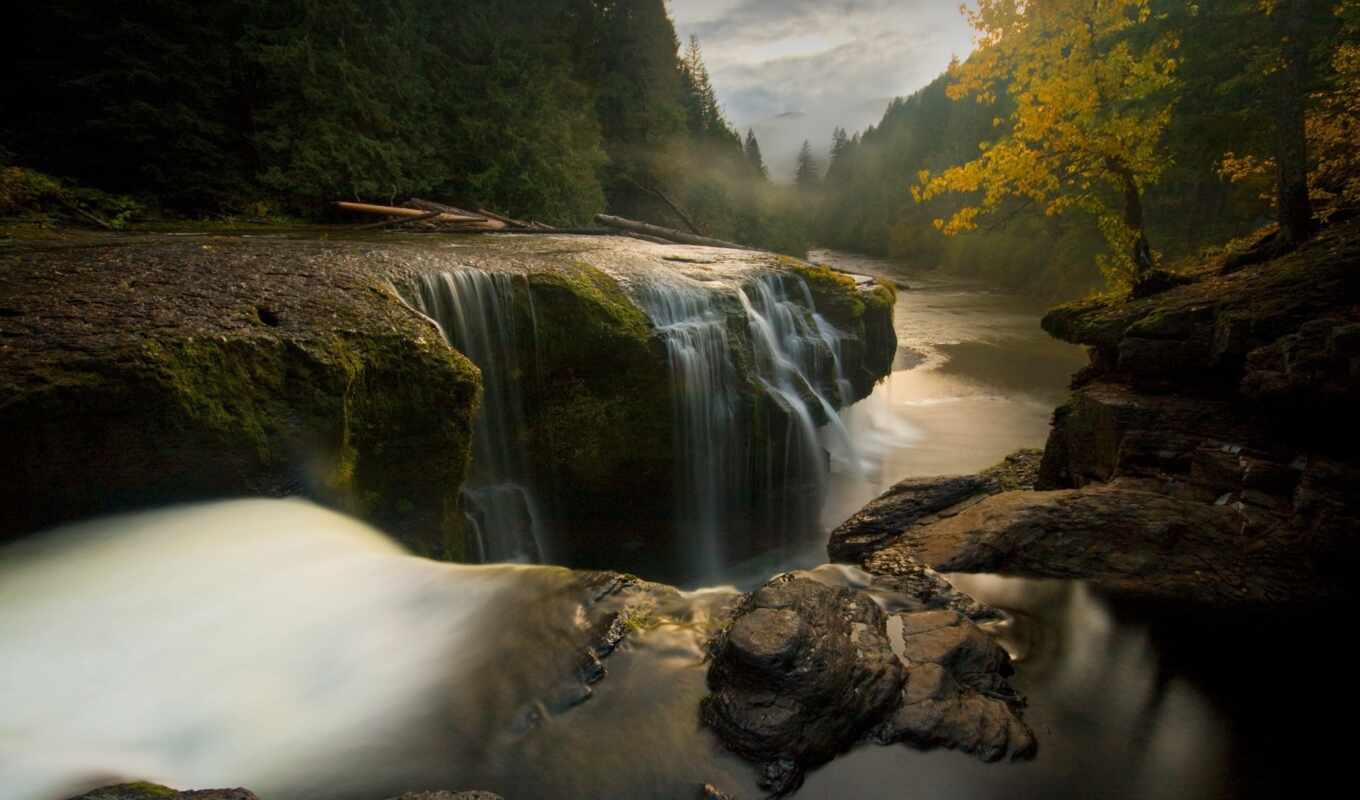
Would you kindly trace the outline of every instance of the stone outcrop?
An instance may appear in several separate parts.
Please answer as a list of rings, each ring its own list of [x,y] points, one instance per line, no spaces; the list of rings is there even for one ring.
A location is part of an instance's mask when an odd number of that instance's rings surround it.
[[[708,694],[700,715],[731,750],[758,764],[760,787],[779,797],[801,786],[803,774],[868,737],[883,743],[906,742],[922,747],[956,747],[990,760],[1033,753],[1033,739],[1019,716],[1020,702],[1004,681],[1011,664],[1004,650],[963,615],[951,610],[887,613],[869,592],[816,580],[813,575],[793,573],[775,578],[745,598],[735,610],[731,625],[713,641]]]
[[[832,555],[886,575],[918,562],[942,571],[979,571],[1087,579],[1123,592],[1219,607],[1281,607],[1322,603],[1351,594],[1351,576],[1360,556],[1355,533],[1360,527],[1360,432],[1353,420],[1360,396],[1360,224],[1334,225],[1298,251],[1274,261],[1224,275],[1219,263],[1204,264],[1146,296],[1088,301],[1054,309],[1042,321],[1050,334],[1090,347],[1091,364],[1074,378],[1072,399],[1057,410],[1036,483],[1039,490],[999,491],[979,478],[947,478],[908,482],[882,496],[833,535]],[[927,501],[937,496],[956,502],[942,510]],[[973,494],[948,489],[975,485]]]
[[[112,241],[97,245],[16,250],[0,257],[0,427],[7,432],[0,453],[0,502],[7,510],[0,525],[0,539],[93,514],[213,497],[303,494],[356,513],[400,537],[420,553],[456,558],[462,555],[458,490],[466,472],[470,429],[479,393],[478,370],[405,306],[381,278],[382,259],[370,246],[259,240],[179,237]]]
[[[401,296],[417,277],[469,267],[514,275],[514,327],[526,349],[520,360],[528,416],[522,444],[558,500],[542,508],[565,538],[608,552],[625,526],[637,531],[672,516],[675,507],[674,392],[664,342],[626,288],[650,275],[668,270],[738,282],[766,273],[809,274],[810,292],[845,333],[843,360],[857,400],[888,370],[893,352],[892,289],[768,254],[659,245],[611,237],[476,237],[258,238],[203,235],[96,237],[74,244],[20,242],[0,256],[0,425],[6,432],[0,502],[9,509],[0,525],[0,541],[94,514],[216,497],[305,495],[372,521],[422,554],[460,560],[468,555],[460,488],[469,471],[470,433],[479,404],[479,371]],[[773,442],[789,423],[787,413],[751,389],[750,411]],[[751,367],[749,332],[734,323],[732,335],[745,369]],[[778,452],[753,441],[751,452]]]
[[[931,611],[900,615],[889,621],[889,633],[900,638],[901,655],[909,666],[909,676],[902,700],[896,712],[876,729],[873,736],[881,743],[904,742],[920,748],[945,747],[972,753],[986,761],[1032,756],[1037,748],[1035,737],[1018,713],[1023,702],[1004,679],[1013,672],[1008,654],[992,637],[955,611]]]

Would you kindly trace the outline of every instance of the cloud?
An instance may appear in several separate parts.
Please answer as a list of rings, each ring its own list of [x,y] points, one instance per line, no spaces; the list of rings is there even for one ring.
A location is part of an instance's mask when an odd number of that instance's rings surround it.
[[[952,55],[966,55],[971,46],[971,34],[955,3],[943,0],[672,0],[671,11],[682,39],[698,35],[720,99],[733,123],[742,128],[787,111],[805,111],[819,119],[842,109],[861,119],[866,104],[882,104],[884,99],[916,91],[943,71]],[[846,127],[863,127],[847,120]]]

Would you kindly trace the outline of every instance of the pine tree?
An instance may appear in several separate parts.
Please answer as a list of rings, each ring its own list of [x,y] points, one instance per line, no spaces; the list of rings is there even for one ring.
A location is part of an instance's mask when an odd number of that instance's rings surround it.
[[[814,155],[809,141],[804,140],[798,156],[795,184],[801,191],[813,191],[817,189],[821,181],[820,170],[820,165]]]
[[[826,183],[834,185],[841,185],[848,179],[848,162],[851,145],[851,139],[843,128],[838,127],[834,130],[826,179]]]
[[[756,174],[763,180],[768,180],[768,170],[763,160],[758,141],[755,136],[753,130],[748,129],[744,147],[744,152],[747,160]]]

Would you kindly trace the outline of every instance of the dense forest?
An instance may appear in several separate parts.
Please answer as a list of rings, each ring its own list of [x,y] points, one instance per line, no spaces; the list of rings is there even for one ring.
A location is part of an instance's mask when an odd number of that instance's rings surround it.
[[[815,239],[826,245],[899,257],[915,263],[972,273],[1052,299],[1076,296],[1126,279],[1117,268],[1102,276],[1100,256],[1109,252],[1100,217],[1119,206],[1120,186],[1100,185],[1105,163],[1087,171],[1072,153],[1100,156],[1101,135],[1117,155],[1143,150],[1138,176],[1147,240],[1158,263],[1169,263],[1249,234],[1275,220],[1275,162],[1291,94],[1305,105],[1308,163],[1313,200],[1326,209],[1360,200],[1360,63],[1356,46],[1360,3],[1311,1],[1262,5],[1254,0],[1225,0],[1211,3],[1133,2],[1107,4],[1111,15],[1090,41],[1083,66],[1070,44],[1057,55],[1047,78],[1037,46],[1010,54],[1011,62],[957,64],[927,87],[891,104],[878,125],[852,137],[837,129],[820,191]],[[1018,125],[1037,127],[1021,104],[1041,105],[1062,105],[1062,114],[1031,137],[1032,146],[1014,146]],[[1304,48],[1298,88],[1290,93],[1279,65],[1290,40]],[[1060,15],[1049,34],[1055,41],[1069,31],[1088,34],[1067,3],[1050,4]],[[1032,159],[1059,160],[1082,185],[1062,185]],[[959,211],[972,214],[980,202],[988,214],[960,226]],[[1105,108],[1083,107],[1083,99],[1103,93],[1109,98]],[[1016,75],[1028,76],[1019,102],[1009,89]],[[1065,144],[1059,125],[1079,131],[1082,140]],[[921,173],[953,184],[928,188]],[[978,70],[987,70],[990,87],[978,86]],[[918,202],[907,189],[913,185],[927,189]],[[1157,70],[1135,80],[1140,64]],[[972,174],[950,170],[973,162]],[[1008,5],[983,2],[984,11]],[[1297,31],[1281,29],[1301,20]]]
[[[89,4],[60,0],[17,10],[11,67],[0,80],[5,113],[0,126],[0,215],[53,199],[69,210],[94,209],[116,224],[147,218],[254,220],[324,219],[334,199],[392,203],[413,196],[495,210],[553,224],[581,225],[602,211],[802,256],[811,243],[901,258],[918,265],[971,273],[1053,300],[1129,283],[1136,272],[1224,245],[1276,220],[1278,164],[1290,166],[1324,208],[1358,197],[1360,65],[1355,43],[1360,17],[1356,0],[1217,0],[1211,3],[1129,0],[1099,5],[1083,24],[1076,3],[1060,1],[1017,15],[1015,3],[987,0],[969,14],[984,47],[924,88],[889,105],[879,124],[857,134],[836,128],[826,160],[805,142],[792,186],[771,182],[754,135],[736,132],[723,113],[697,41],[679,42],[664,0],[551,0],[463,7],[427,0],[239,0],[202,7],[165,0]],[[1042,34],[1007,28],[1034,17]]]
[[[768,184],[755,139],[742,140],[722,114],[696,40],[681,48],[663,0],[553,0],[465,5],[422,0],[234,0],[207,6],[162,0],[97,4],[59,0],[16,10],[10,52],[13,65],[1,79],[0,162],[28,167],[80,187],[112,214],[244,218],[315,217],[333,199],[388,201],[414,196],[482,206],[554,224],[583,224],[600,210],[680,226],[676,207],[706,234],[795,253],[806,251],[804,235],[790,214],[781,213],[782,192]],[[8,187],[7,196],[58,191],[44,177],[26,174],[26,185]]]

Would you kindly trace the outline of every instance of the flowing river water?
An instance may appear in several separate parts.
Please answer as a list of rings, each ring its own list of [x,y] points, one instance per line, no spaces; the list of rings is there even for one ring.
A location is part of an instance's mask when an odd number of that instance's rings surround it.
[[[724,565],[721,581],[674,598],[662,624],[635,633],[606,662],[608,676],[585,692],[571,680],[590,594],[566,570],[536,566],[459,566],[419,560],[357,522],[299,501],[251,500],[193,506],[99,520],[8,546],[0,559],[0,798],[40,800],[123,779],[148,779],[184,787],[245,785],[269,800],[378,800],[410,789],[483,788],[516,798],[691,798],[703,782],[745,798],[759,797],[753,768],[726,752],[697,719],[706,674],[702,648],[713,605],[785,568],[812,568],[822,581],[861,581],[853,569],[825,566],[821,547],[793,547],[765,558]],[[958,753],[865,745],[809,774],[799,798],[1272,797],[1320,778],[1343,735],[1318,726],[1325,683],[1305,691],[1306,663],[1324,664],[1322,627],[1247,628],[1108,598],[1082,583],[952,575],[957,586],[1009,613],[992,630],[1012,654],[1040,749],[1035,761],[987,765]],[[894,373],[866,399],[840,414],[848,437],[824,436],[833,461],[822,517],[823,532],[901,477],[980,470],[1018,447],[1041,447],[1051,412],[1083,357],[1037,330],[1038,306],[962,281],[901,272],[891,263],[823,252],[813,258],[853,271],[887,274],[906,282],[897,307],[898,358]],[[481,476],[485,490],[516,474],[511,463]],[[521,548],[534,547],[535,531],[526,527],[515,536]]]

